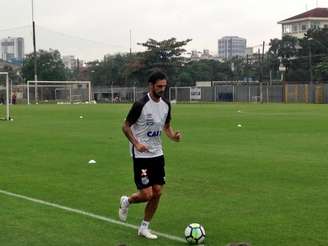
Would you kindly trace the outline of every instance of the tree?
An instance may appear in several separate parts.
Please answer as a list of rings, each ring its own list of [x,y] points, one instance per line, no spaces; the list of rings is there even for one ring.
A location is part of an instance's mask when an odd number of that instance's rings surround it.
[[[6,66],[5,64],[1,70],[1,71],[8,72],[9,79],[11,80],[13,84],[16,84],[24,82],[20,75],[20,67],[16,65],[7,64]]]
[[[182,72],[178,75],[178,86],[189,86],[194,82],[192,77],[190,73],[184,71]]]
[[[88,79],[92,81],[94,86],[95,85],[109,86],[113,84],[116,86],[131,86],[131,82],[135,83],[135,79],[133,75],[134,69],[129,65],[133,64],[132,59],[136,55],[124,54],[119,54],[121,53],[113,55],[106,55],[103,60],[97,60],[89,62],[87,66],[88,68]]]
[[[280,63],[286,67],[285,78],[288,81],[298,81],[307,80],[309,76],[307,71],[309,70],[308,65],[308,48],[304,46],[304,40],[300,40],[295,37],[290,36],[286,35],[288,36],[283,36],[282,40],[276,39],[271,40],[270,44],[269,55],[270,65],[270,69],[274,72],[278,70]]]
[[[283,64],[287,67],[289,66],[290,60],[290,59],[295,57],[296,56],[298,51],[297,50],[298,40],[296,37],[288,36],[283,36],[282,40],[276,39],[272,39],[270,42],[269,54],[271,55],[271,58],[275,58],[274,60],[278,58],[281,59],[282,64]]]
[[[67,73],[59,51],[55,50],[51,50],[47,51],[43,50],[39,50],[37,53],[37,70],[38,80],[46,80],[53,81],[57,80],[61,81],[67,79]],[[22,76],[27,80],[34,80],[34,54],[30,52],[26,57],[23,64],[22,71]]]
[[[183,47],[191,41],[191,39],[187,39],[182,41],[177,41],[176,38],[169,38],[171,39],[161,41],[157,41],[153,39],[150,39],[144,43],[139,43],[139,45],[144,46],[147,50],[144,52],[140,53],[141,57],[141,61],[143,61],[142,69],[142,73],[148,73],[154,69],[159,68],[166,72],[171,82],[176,80],[177,76],[177,72],[181,69],[183,62],[183,58],[181,57],[182,53],[186,51]]]
[[[267,69],[269,73],[274,78],[275,78],[279,77],[279,73],[280,59],[279,55],[280,55],[279,51],[281,44],[281,40],[277,39],[271,39],[270,42],[270,47],[268,52],[267,53],[267,58],[266,63]]]
[[[321,62],[316,65],[314,69],[316,78],[320,81],[327,81],[328,79],[328,57],[325,57]]]

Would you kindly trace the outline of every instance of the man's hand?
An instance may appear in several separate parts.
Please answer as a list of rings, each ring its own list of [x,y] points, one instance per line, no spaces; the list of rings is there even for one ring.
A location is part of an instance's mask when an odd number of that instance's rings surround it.
[[[177,142],[179,142],[182,136],[180,132],[178,131],[176,131],[173,137],[173,140]]]
[[[149,151],[148,148],[148,146],[144,144],[140,143],[139,143],[135,145],[135,147],[137,150],[137,151],[141,152],[145,152]]]

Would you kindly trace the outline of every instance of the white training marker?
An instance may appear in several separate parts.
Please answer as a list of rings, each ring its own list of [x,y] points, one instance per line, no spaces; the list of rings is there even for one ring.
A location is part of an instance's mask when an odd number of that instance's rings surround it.
[[[96,161],[95,160],[91,160],[87,163],[90,164],[96,164]]]
[[[240,124],[238,124],[237,127],[242,127],[242,125]]]

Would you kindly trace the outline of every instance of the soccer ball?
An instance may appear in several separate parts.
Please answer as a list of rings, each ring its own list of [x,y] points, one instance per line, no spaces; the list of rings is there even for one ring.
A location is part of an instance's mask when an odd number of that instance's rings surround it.
[[[201,225],[197,223],[192,223],[187,226],[185,230],[185,237],[188,243],[193,244],[198,244],[202,243],[205,239],[205,231],[202,225]]]

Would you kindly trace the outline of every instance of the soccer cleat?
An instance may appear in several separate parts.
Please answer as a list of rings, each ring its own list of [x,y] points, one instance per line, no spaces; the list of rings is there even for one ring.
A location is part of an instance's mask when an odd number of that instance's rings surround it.
[[[142,236],[148,239],[156,239],[158,238],[157,235],[151,233],[149,229],[143,228],[139,228],[138,232],[138,236]]]
[[[128,205],[129,207],[128,197],[126,196],[122,196],[120,199],[120,200],[119,217],[121,221],[125,222],[127,218],[128,214]]]

